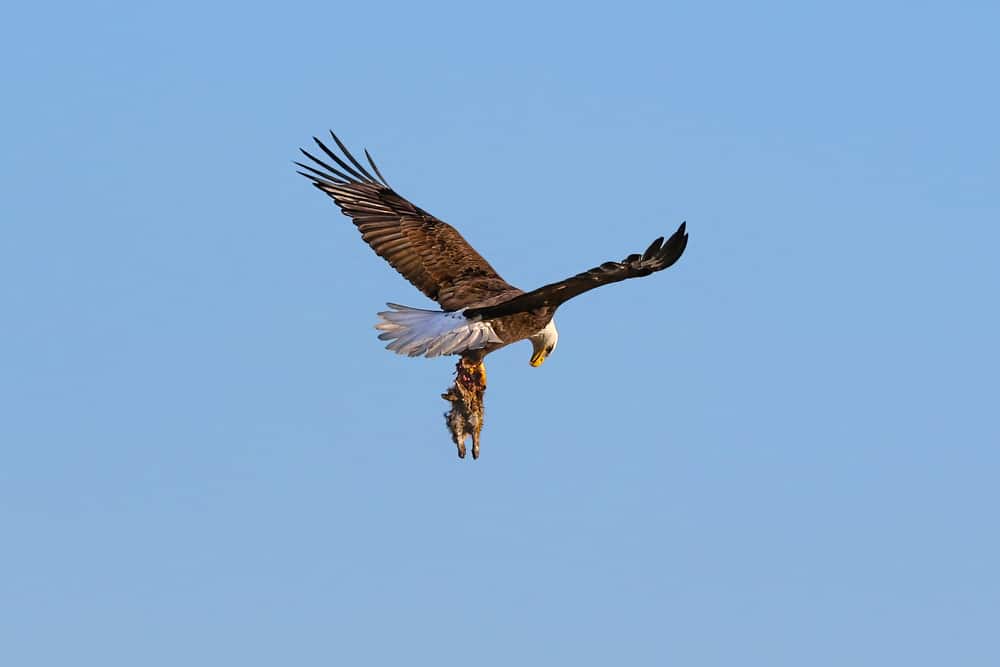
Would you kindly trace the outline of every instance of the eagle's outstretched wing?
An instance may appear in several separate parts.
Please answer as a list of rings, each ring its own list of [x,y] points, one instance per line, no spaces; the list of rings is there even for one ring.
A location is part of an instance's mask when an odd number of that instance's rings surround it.
[[[664,242],[663,237],[656,239],[644,253],[630,255],[619,262],[608,262],[572,277],[520,295],[496,305],[480,308],[471,308],[465,311],[466,317],[489,319],[546,307],[553,308],[573,297],[600,286],[636,277],[642,277],[669,267],[677,261],[683,253],[687,243],[686,223],[682,223],[675,233]]]
[[[331,136],[347,161],[328,148],[323,142],[314,137],[315,142],[336,167],[302,149],[302,153],[315,164],[294,163],[306,171],[297,172],[310,179],[317,188],[329,195],[358,228],[364,240],[410,282],[446,310],[455,310],[514,288],[501,278],[493,268],[454,228],[419,208],[392,190],[367,152],[365,154],[375,176],[355,159],[332,131]]]

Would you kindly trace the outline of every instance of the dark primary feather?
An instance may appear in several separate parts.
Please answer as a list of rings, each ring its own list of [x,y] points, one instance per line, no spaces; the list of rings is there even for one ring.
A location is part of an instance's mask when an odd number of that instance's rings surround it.
[[[343,155],[339,155],[318,139],[314,140],[324,155],[324,160],[301,148],[300,150],[313,164],[295,163],[304,170],[297,172],[311,180],[316,187],[330,196],[345,214],[351,218],[368,244],[411,283],[447,310],[455,310],[512,289],[489,264],[453,227],[422,210],[392,190],[366,150],[365,154],[374,176],[352,155],[332,131],[331,136]]]
[[[632,254],[619,262],[608,262],[567,279],[528,292],[496,305],[482,308],[468,309],[465,313],[467,317],[495,318],[545,307],[553,308],[578,295],[595,288],[631,278],[642,277],[669,267],[677,261],[683,253],[687,243],[686,223],[682,223],[675,233],[664,242],[662,237],[658,238],[641,254]]]

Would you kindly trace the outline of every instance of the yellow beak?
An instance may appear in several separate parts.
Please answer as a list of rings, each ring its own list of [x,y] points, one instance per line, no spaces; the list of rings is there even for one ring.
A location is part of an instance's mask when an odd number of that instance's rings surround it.
[[[544,349],[536,353],[532,356],[529,362],[532,367],[538,367],[545,361],[546,357],[546,353]]]

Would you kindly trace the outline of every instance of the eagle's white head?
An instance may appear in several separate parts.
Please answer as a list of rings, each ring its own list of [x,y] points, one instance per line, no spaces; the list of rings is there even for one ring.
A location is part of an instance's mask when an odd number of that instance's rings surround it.
[[[553,318],[543,329],[536,334],[530,337],[533,348],[533,352],[529,362],[532,367],[537,367],[541,365],[552,351],[556,348],[558,340],[558,332]]]

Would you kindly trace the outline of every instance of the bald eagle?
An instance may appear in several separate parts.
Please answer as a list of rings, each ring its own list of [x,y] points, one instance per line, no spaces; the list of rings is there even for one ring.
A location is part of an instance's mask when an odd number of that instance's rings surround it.
[[[294,162],[315,187],[330,196],[358,228],[364,241],[413,285],[441,306],[441,310],[429,310],[388,303],[389,310],[378,313],[379,338],[388,342],[387,349],[408,356],[460,355],[459,378],[477,384],[479,398],[485,389],[484,356],[525,338],[533,345],[529,365],[537,368],[553,352],[559,339],[553,315],[562,303],[591,289],[631,278],[646,276],[669,267],[680,258],[688,241],[685,222],[668,238],[656,238],[643,253],[630,254],[620,261],[610,261],[571,277],[527,292],[510,285],[453,227],[411,203],[392,189],[369,154],[364,150],[371,171],[361,164],[334,133],[330,133],[340,155],[314,136],[315,143],[327,159],[322,159],[304,149],[299,149],[311,164]],[[478,423],[473,435],[474,458],[478,458]],[[452,428],[462,458],[466,447]]]

